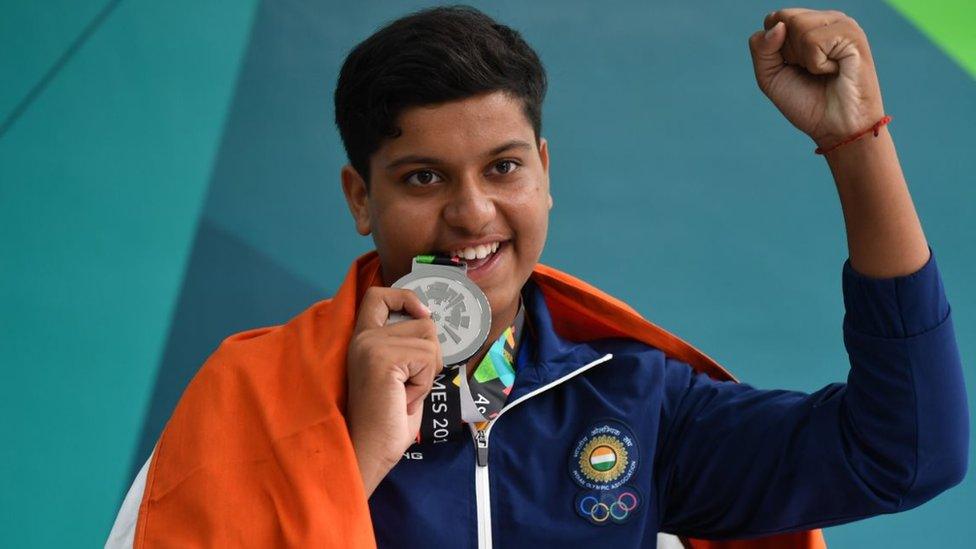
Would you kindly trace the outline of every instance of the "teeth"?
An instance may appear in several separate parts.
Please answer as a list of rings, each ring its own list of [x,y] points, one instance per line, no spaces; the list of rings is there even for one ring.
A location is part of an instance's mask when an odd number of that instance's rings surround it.
[[[467,260],[483,259],[496,252],[500,246],[500,242],[494,242],[490,244],[481,245],[474,247],[468,247],[461,249],[455,250],[451,252],[452,256],[457,256]]]

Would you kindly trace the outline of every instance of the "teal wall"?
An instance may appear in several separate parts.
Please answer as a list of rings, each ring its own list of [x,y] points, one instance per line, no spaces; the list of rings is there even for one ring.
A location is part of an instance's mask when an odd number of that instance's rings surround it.
[[[380,24],[428,3],[370,2],[356,4],[285,0],[273,2],[0,1],[0,439],[0,547],[87,547],[102,544],[131,476],[146,457],[186,382],[223,336],[242,329],[281,322],[335,290],[352,259],[371,246],[355,233],[339,187],[338,171],[345,159],[332,119],[331,96],[344,54]],[[550,142],[555,206],[543,261],[582,277],[629,302],[649,318],[684,337],[756,386],[812,390],[845,377],[848,364],[841,338],[840,274],[846,251],[841,211],[828,169],[809,141],[784,120],[755,87],[746,39],[776,3],[752,0],[725,2],[483,2],[473,4],[522,31],[546,64],[551,81],[543,132]],[[854,16],[869,33],[904,170],[946,284],[964,360],[975,355],[976,291],[965,282],[976,278],[976,163],[971,121],[976,119],[976,81],[909,21],[884,3],[844,1],[829,4]],[[917,510],[827,530],[831,547],[967,547],[976,529],[965,510],[976,504],[972,474],[964,483]],[[626,259],[627,270],[587,259],[594,248]]]

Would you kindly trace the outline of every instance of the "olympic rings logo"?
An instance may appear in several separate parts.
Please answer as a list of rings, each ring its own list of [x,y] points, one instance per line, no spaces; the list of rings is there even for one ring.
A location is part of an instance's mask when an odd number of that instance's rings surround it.
[[[611,519],[615,522],[624,522],[629,516],[631,512],[639,506],[639,500],[636,494],[630,491],[624,491],[618,495],[616,499],[608,504],[596,496],[589,494],[579,499],[578,510],[583,517],[587,518],[596,524],[602,524]]]

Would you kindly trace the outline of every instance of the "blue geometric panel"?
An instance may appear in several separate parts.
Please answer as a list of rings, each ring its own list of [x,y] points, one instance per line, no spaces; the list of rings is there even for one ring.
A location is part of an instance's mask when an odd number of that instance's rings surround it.
[[[103,542],[126,487],[147,456],[189,379],[224,337],[239,330],[283,322],[335,290],[352,260],[373,245],[355,232],[338,181],[345,157],[333,120],[332,97],[339,68],[349,50],[382,24],[431,2],[149,2],[4,3],[0,14],[0,121],[15,120],[0,135],[0,414],[0,546],[94,546]],[[843,220],[830,172],[811,141],[792,127],[756,88],[746,41],[768,12],[785,6],[766,1],[508,2],[474,2],[475,6],[520,31],[540,55],[551,79],[542,129],[550,144],[553,206],[544,261],[599,286],[696,345],[754,386],[811,390],[846,377],[848,363],[841,339],[840,269],[847,254]],[[972,77],[887,4],[846,0],[807,7],[840,9],[855,17],[868,34],[903,168],[946,285],[963,357],[976,355],[976,305],[974,239],[976,232],[975,84]],[[976,486],[971,479],[917,510],[830,529],[825,533],[832,547],[969,547],[976,527],[963,511],[976,505]]]

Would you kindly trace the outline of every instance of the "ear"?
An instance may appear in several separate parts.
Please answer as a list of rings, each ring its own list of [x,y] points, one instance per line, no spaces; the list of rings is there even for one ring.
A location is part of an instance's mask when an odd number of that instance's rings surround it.
[[[549,158],[548,143],[545,138],[540,138],[539,152],[541,164],[542,164],[546,181],[546,186],[548,197],[548,208],[551,210],[553,206],[553,200],[549,185]]]
[[[365,236],[371,233],[369,209],[369,194],[365,182],[360,175],[351,165],[347,164],[341,170],[341,179],[343,191],[349,208],[355,222],[357,232],[361,235]]]

